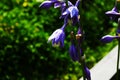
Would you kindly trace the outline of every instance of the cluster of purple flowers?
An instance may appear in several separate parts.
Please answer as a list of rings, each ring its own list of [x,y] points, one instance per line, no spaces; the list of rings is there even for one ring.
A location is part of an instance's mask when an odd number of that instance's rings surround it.
[[[54,31],[52,35],[49,37],[48,42],[52,41],[53,46],[55,44],[59,44],[61,48],[62,47],[64,46],[65,33],[64,30],[67,25],[68,21],[68,19],[71,19],[73,24],[75,24],[79,21],[78,17],[79,13],[79,11],[77,7],[80,1],[78,0],[74,6],[70,1],[68,1],[68,5],[64,2],[66,1],[54,0],[48,0],[50,1],[45,1],[39,6],[42,8],[50,8],[53,4],[54,8],[56,8],[60,7],[62,13],[60,17],[61,18],[65,19],[64,20],[64,23],[62,27],[61,28],[56,30],[57,31]]]
[[[112,10],[106,12],[105,14],[109,16],[111,20],[115,20],[116,17],[118,20],[118,27],[116,31],[116,35],[114,36],[110,35],[106,35],[101,38],[101,41],[105,43],[108,43],[114,40],[115,39],[120,39],[120,20],[119,16],[120,18],[120,13],[118,12],[117,5],[117,0],[116,3]]]
[[[84,57],[83,50],[82,52],[81,44],[83,40],[82,41],[83,35],[83,34],[82,30],[80,26],[79,15],[79,11],[78,7],[80,2],[80,0],[77,0],[74,6],[70,1],[66,0],[68,1],[60,0],[46,0],[48,1],[44,1],[39,7],[41,8],[45,8],[47,9],[51,7],[52,6],[54,6],[54,8],[58,8],[61,9],[61,14],[60,18],[64,19],[64,23],[62,27],[54,31],[50,37],[49,36],[48,42],[52,41],[52,45],[56,45],[57,43],[60,47],[64,47],[65,31],[66,26],[67,26],[69,18],[72,22],[72,25],[76,25],[77,23],[78,27],[78,31],[76,35],[74,37],[74,34],[72,30],[71,32],[71,45],[69,49],[70,56],[73,61],[77,61],[84,64],[83,67],[83,69],[85,76],[84,75],[85,79],[90,80],[91,80],[90,73],[89,69],[86,66],[84,59],[80,59],[83,57]]]

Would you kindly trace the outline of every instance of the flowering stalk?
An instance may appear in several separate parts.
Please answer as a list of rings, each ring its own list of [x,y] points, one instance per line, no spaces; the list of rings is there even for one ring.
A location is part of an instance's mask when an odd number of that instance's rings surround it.
[[[85,80],[85,69],[84,71],[85,64],[85,60],[84,55],[82,51],[81,44],[82,46],[82,41],[83,37],[82,39],[83,35],[81,30],[79,26],[78,32],[76,36],[76,39],[78,43],[77,47],[78,49],[78,54],[79,58],[78,62],[81,64],[83,76],[83,80]]]
[[[79,28],[76,36],[76,40],[74,35],[72,31],[71,33],[71,45],[69,49],[70,56],[73,61],[77,61],[81,64],[82,68],[83,76],[83,80],[91,80],[90,73],[89,69],[86,66],[85,61],[85,57],[82,50],[83,34],[82,29],[80,25],[79,16],[79,11],[78,7],[80,2],[80,0],[77,0],[74,6],[69,0],[48,0],[50,1],[45,1],[39,6],[42,8],[47,8],[47,9],[51,7],[53,4],[55,9],[56,8],[60,7],[61,9],[61,13],[62,13],[60,17],[61,18],[65,19],[64,20],[64,23],[62,27],[54,31],[50,37],[48,38],[48,42],[52,41],[52,44],[53,46],[57,44],[61,47],[65,46],[64,45],[65,33],[65,29],[68,23],[69,18],[72,22],[72,26],[73,25],[79,24],[78,25]],[[75,41],[77,42],[75,45]],[[77,47],[76,45],[77,43]]]

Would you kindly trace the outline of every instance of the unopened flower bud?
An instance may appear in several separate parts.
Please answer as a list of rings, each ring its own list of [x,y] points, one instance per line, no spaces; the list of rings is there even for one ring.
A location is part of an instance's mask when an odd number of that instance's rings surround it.
[[[83,34],[76,34],[76,40],[77,40],[81,39],[82,35]]]

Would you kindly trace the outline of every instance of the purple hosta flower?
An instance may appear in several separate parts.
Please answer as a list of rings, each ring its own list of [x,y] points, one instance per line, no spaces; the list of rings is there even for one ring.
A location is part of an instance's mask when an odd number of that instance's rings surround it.
[[[101,39],[102,42],[107,43],[108,43],[114,40],[115,39],[120,38],[119,36],[115,36],[107,35],[105,37],[104,35]]]
[[[117,9],[115,5],[111,11],[107,11],[105,14],[111,17],[110,18],[110,19],[114,19],[115,17],[120,16],[120,14]]]
[[[65,18],[66,15],[69,15],[69,19],[70,17],[72,19],[72,23],[75,24],[79,21],[78,17],[79,15],[79,11],[77,7],[79,2],[78,1],[80,0],[77,1],[75,6],[73,5],[69,7],[62,13],[61,18]]]
[[[56,0],[47,0],[49,1],[45,1],[38,7],[45,8],[49,8],[56,3],[62,3],[60,1]]]
[[[79,56],[77,50],[77,49],[74,44],[73,41],[69,49],[70,56],[73,61],[79,61]]]
[[[87,78],[87,80],[91,80],[91,75],[89,70],[85,65],[84,70],[85,74],[85,78]]]
[[[64,46],[64,42],[65,36],[64,29],[66,25],[65,23],[62,28],[58,29],[52,33],[53,34],[49,37],[48,42],[52,41],[52,45],[58,44],[61,48],[62,47]]]

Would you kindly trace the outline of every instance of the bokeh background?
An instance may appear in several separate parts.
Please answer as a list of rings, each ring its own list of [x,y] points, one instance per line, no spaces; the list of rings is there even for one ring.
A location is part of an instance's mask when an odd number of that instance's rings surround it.
[[[51,43],[47,43],[47,41],[49,37],[52,33],[55,30],[59,28],[63,25],[63,20],[59,18],[61,14],[60,10],[59,9],[55,9],[52,7],[49,9],[40,9],[39,6],[44,0],[0,0],[0,80],[77,80],[82,76],[81,69],[81,65],[77,62],[73,62],[70,57],[68,52],[70,44],[70,28],[71,26],[66,28],[66,32],[65,47],[63,48],[56,47],[52,47]],[[80,7],[81,23],[83,28],[85,32],[85,36],[83,48],[84,48],[84,52],[86,56],[86,62],[88,67],[91,68],[101,59],[115,46],[117,42],[115,41],[112,42],[108,44],[103,44],[105,43],[100,42],[100,38],[106,34],[110,34],[115,35],[116,27],[117,27],[117,23],[110,20],[108,16],[105,15],[105,12],[112,9],[114,6],[114,0],[83,0],[81,4],[80,2]],[[77,32],[77,26],[75,29]],[[75,2],[71,0],[74,4]]]

